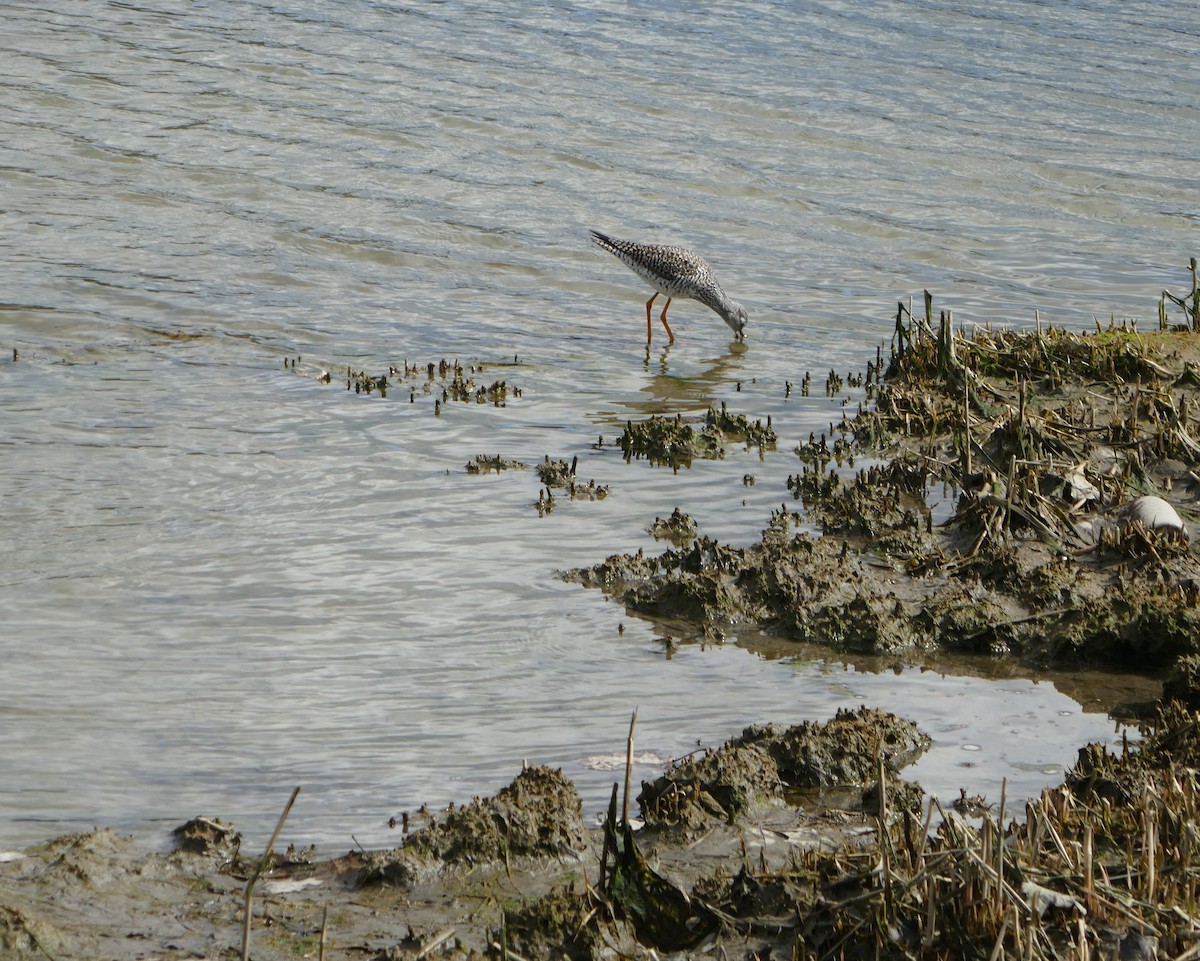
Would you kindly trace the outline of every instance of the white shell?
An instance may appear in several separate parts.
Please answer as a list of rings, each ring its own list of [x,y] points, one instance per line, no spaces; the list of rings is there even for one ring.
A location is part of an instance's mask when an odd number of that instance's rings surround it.
[[[1026,897],[1031,909],[1038,912],[1039,916],[1044,915],[1049,908],[1069,910],[1080,915],[1087,915],[1086,907],[1077,899],[1072,896],[1060,893],[1032,882],[1028,881],[1022,884],[1021,891]]]
[[[1156,496],[1141,496],[1132,501],[1123,512],[1124,519],[1128,522],[1139,522],[1149,529],[1173,529],[1186,534],[1186,527],[1176,511],[1168,502]]]
[[[1081,503],[1098,500],[1100,496],[1100,490],[1089,481],[1082,470],[1076,469],[1068,474],[1064,478],[1069,488],[1069,499],[1076,502]]]
[[[323,882],[319,879],[310,877],[303,879],[284,879],[264,882],[263,889],[271,894],[293,893],[314,886],[320,886]]]

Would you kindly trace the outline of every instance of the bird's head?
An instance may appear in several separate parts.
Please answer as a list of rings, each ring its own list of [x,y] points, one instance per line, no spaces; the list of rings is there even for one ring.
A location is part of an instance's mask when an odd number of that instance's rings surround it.
[[[744,306],[738,303],[733,302],[729,311],[723,314],[723,318],[728,325],[734,332],[739,341],[744,337],[744,329],[748,321],[748,313]]]

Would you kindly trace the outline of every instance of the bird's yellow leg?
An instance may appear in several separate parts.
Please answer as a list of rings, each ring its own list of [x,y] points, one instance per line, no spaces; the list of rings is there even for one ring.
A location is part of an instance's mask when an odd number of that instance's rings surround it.
[[[673,344],[675,339],[672,331],[667,322],[666,315],[671,302],[671,298],[668,298],[661,314],[660,319],[669,336],[669,343]]]
[[[652,322],[651,307],[658,295],[657,290],[654,295],[646,302],[647,324],[647,344],[651,343],[652,337]]]

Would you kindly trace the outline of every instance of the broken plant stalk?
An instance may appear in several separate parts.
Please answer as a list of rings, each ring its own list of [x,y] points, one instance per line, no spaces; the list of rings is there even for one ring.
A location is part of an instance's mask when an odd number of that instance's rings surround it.
[[[300,790],[300,786],[296,786],[293,791],[282,813],[265,850],[247,881],[243,910],[243,923],[241,957],[242,961],[248,961],[251,920],[251,905],[254,886],[262,873],[271,855],[272,850]]]

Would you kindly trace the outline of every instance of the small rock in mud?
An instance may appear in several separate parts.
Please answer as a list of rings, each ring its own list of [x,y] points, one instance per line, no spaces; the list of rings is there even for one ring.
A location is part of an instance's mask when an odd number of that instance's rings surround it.
[[[1187,532],[1186,527],[1173,506],[1159,496],[1145,495],[1136,498],[1124,507],[1121,513],[1122,520],[1127,525],[1139,524],[1148,529],[1155,530],[1163,529],[1175,532],[1186,540]]]

